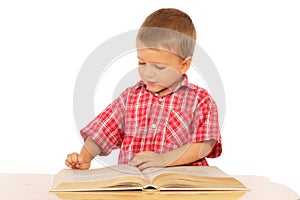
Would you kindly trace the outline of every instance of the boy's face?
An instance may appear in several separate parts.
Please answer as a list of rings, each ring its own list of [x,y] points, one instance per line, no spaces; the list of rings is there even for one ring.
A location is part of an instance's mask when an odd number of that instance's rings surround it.
[[[151,48],[145,48],[143,49],[138,49],[137,51],[138,63],[139,67],[138,68],[139,74],[141,78],[146,85],[148,90],[152,92],[156,92],[162,95],[168,92],[182,81],[182,76],[186,71],[190,65],[190,60],[185,60],[179,56],[174,53],[164,50],[157,49]]]

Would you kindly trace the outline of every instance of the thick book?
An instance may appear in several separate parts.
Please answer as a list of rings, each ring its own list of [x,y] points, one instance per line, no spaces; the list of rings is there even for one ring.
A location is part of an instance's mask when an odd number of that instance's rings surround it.
[[[224,191],[247,190],[247,188],[238,180],[234,177],[227,174],[215,166],[184,166],[160,168],[150,168],[140,171],[138,168],[127,165],[114,165],[116,166],[105,167],[96,169],[84,170],[64,169],[54,176],[52,186],[50,191],[55,192],[87,191],[103,191],[126,190],[150,190],[169,191],[174,190],[187,191],[191,190],[202,191],[217,191],[219,190]]]

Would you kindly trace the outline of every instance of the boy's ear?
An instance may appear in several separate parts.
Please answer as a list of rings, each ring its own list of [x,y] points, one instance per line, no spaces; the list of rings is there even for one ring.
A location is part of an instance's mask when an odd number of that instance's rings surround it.
[[[181,74],[185,74],[187,70],[188,70],[190,66],[192,61],[192,57],[190,56],[186,58],[182,63],[181,70],[180,68]]]

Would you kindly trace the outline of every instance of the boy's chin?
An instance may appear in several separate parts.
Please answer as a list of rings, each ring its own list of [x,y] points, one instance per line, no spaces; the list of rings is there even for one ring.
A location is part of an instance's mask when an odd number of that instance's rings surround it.
[[[148,85],[147,86],[147,90],[151,92],[156,93],[165,89],[165,87],[154,86]]]

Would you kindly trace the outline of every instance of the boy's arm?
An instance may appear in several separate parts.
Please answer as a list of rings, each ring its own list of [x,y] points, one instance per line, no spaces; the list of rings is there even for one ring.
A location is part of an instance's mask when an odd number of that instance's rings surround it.
[[[102,150],[101,149],[99,145],[90,137],[88,137],[85,142],[84,146],[90,155],[94,157],[93,158],[101,153]]]
[[[206,141],[197,143],[193,143],[187,144],[173,151],[165,153],[165,155],[164,155],[169,162],[170,164],[166,165],[169,166],[173,166],[186,164],[194,162],[209,155],[211,151],[216,143],[216,140],[208,140],[210,141]]]
[[[194,162],[208,155],[211,151],[216,143],[216,140],[208,140],[210,141],[206,141],[197,143],[190,143],[172,151],[161,154],[149,151],[138,153],[129,164],[138,167],[140,170],[151,167],[162,167],[171,166],[182,165]]]
[[[85,142],[85,143],[82,148],[80,154],[76,153],[68,154],[65,162],[67,166],[73,169],[89,169],[91,162],[94,158],[96,156],[101,153],[101,149],[100,147],[92,138],[88,137]]]

